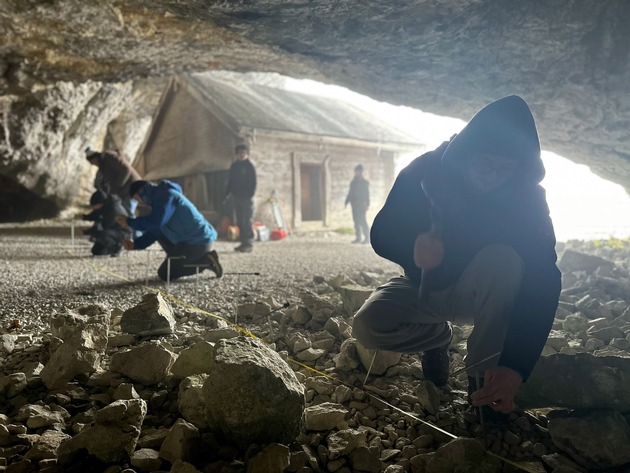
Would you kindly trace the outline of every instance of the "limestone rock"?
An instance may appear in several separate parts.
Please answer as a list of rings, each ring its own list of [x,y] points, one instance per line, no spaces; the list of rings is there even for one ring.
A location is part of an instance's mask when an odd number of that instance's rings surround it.
[[[431,381],[422,381],[418,386],[416,393],[421,408],[432,415],[436,415],[438,411],[440,403],[440,391]]]
[[[303,388],[292,370],[280,356],[255,339],[241,338],[219,341],[215,346],[211,362],[212,366],[203,387],[206,406],[206,415],[210,428],[219,431],[241,445],[275,442],[288,444],[294,441],[299,432],[305,402]]]
[[[27,386],[27,376],[23,373],[14,373],[6,376],[0,377],[0,395],[6,398],[12,398],[16,396],[22,392]]]
[[[47,406],[43,406],[32,404],[28,404],[22,407],[21,407],[16,418],[20,421],[26,421],[27,426],[31,429],[35,430],[44,427],[49,427],[55,424],[64,424],[65,421],[70,418],[70,414],[64,409],[58,406],[54,410]]]
[[[260,452],[250,459],[247,463],[247,473],[284,473],[290,462],[290,453],[288,447],[277,443],[269,444]]]
[[[627,395],[630,390],[630,359],[614,357],[596,357],[590,354],[580,353],[574,355],[556,355],[544,356],[540,358],[527,382],[523,384],[516,403],[523,408],[540,407],[597,408],[608,408],[626,412],[630,411],[630,399]]]
[[[109,314],[103,311],[97,315],[88,316],[73,312],[56,316],[51,319],[51,333],[63,342],[55,351],[40,373],[42,378],[48,388],[52,389],[60,387],[77,375],[84,373],[90,373],[97,370],[107,347],[109,323]]]
[[[440,473],[448,471],[456,471],[460,473],[499,473],[503,471],[501,462],[498,458],[491,456],[476,439],[459,438],[449,442],[438,449],[428,462],[426,468],[426,473]]]
[[[357,349],[357,343],[356,339],[347,339],[340,345],[339,353],[334,356],[333,359],[336,369],[343,371],[351,371],[357,368],[361,362],[358,356]]]
[[[306,408],[304,412],[304,421],[306,430],[319,431],[325,431],[332,430],[336,428],[346,428],[344,417],[348,414],[348,410],[343,405],[327,402]]]
[[[172,463],[178,460],[186,462],[194,461],[200,452],[200,433],[196,427],[183,419],[178,419],[170,429],[160,448],[159,455],[162,458]]]
[[[203,341],[192,344],[188,349],[186,349],[181,351],[171,369],[171,373],[181,378],[198,374],[207,373],[210,368],[210,361],[213,348],[213,344]]]
[[[303,303],[307,310],[312,316],[314,320],[321,323],[325,323],[335,312],[335,307],[332,303],[312,292],[307,290],[302,290],[299,295]]]
[[[57,450],[62,441],[71,438],[69,435],[55,430],[45,430],[34,445],[29,450],[24,457],[24,458],[33,462],[39,462],[39,460],[57,458]]]
[[[150,472],[159,471],[163,462],[159,456],[159,452],[155,450],[147,448],[142,448],[133,452],[130,461],[131,465],[141,471]]]
[[[147,406],[143,399],[115,401],[96,413],[94,425],[86,428],[73,437],[62,442],[58,449],[58,456],[60,464],[65,465],[71,464],[76,458],[85,452],[106,463],[114,463],[128,460],[135,448],[141,431],[141,426],[147,411]]]
[[[193,375],[186,378],[179,384],[178,398],[177,402],[179,411],[185,420],[199,428],[203,428],[207,427],[207,421],[205,415],[206,408],[203,392],[203,385],[208,376],[207,374],[202,374],[198,375]]]
[[[354,284],[341,285],[338,290],[341,295],[344,308],[348,316],[353,316],[355,313],[369,297],[372,293],[374,289]]]
[[[366,370],[370,370],[370,375],[381,375],[385,373],[387,369],[398,364],[402,356],[402,353],[385,351],[383,350],[372,350],[364,348],[358,341],[355,346],[361,362]]]
[[[176,322],[174,316],[171,306],[161,293],[148,293],[143,296],[141,303],[136,306],[125,311],[122,315],[120,325],[123,332],[140,336],[152,336],[169,334],[174,332]]]
[[[15,348],[15,343],[17,339],[17,336],[12,334],[0,334],[0,353],[4,353],[8,354],[12,353]]]
[[[598,256],[590,255],[569,249],[564,252],[560,258],[558,266],[563,272],[582,271],[588,273],[592,273],[600,267],[605,266],[614,267],[614,263]]]
[[[586,469],[610,469],[630,462],[630,426],[625,418],[617,411],[595,411],[582,415],[575,414],[568,417],[560,417],[551,419],[548,426],[551,437],[556,447],[567,454],[577,463]]]
[[[329,460],[333,460],[342,456],[350,453],[358,448],[367,447],[367,432],[353,429],[346,429],[331,433],[326,437]]]
[[[122,374],[133,380],[146,385],[153,385],[164,381],[176,359],[176,355],[160,345],[151,343],[127,351],[114,354],[111,359],[110,366],[111,371]]]

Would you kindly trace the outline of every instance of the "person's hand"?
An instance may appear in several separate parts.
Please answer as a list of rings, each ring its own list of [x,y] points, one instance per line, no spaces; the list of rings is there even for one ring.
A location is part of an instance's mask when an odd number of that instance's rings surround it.
[[[520,389],[522,382],[522,376],[516,371],[510,368],[503,366],[498,367],[486,370],[484,377],[484,386],[470,395],[474,405],[477,406],[489,405],[493,410],[504,413],[508,413],[513,411],[515,407],[514,401]]]
[[[126,250],[133,250],[135,246],[133,241],[128,239],[127,239],[123,241],[123,246],[125,249]]]
[[[440,265],[444,255],[444,249],[442,240],[430,232],[426,232],[418,235],[415,241],[414,248],[414,262],[416,266],[425,270],[430,270]]]
[[[128,219],[126,216],[122,215],[117,215],[115,218],[116,223],[117,223],[122,227],[126,229],[128,229],[129,228],[128,223]]]

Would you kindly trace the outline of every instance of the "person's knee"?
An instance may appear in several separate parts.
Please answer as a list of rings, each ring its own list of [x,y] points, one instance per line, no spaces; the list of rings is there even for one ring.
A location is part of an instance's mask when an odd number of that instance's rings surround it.
[[[483,263],[485,273],[491,275],[497,282],[508,286],[519,285],[520,283],[524,267],[523,261],[519,254],[511,246],[496,244],[485,247],[478,255]]]
[[[384,314],[377,314],[369,305],[365,305],[354,315],[352,326],[352,333],[354,338],[366,348],[372,348],[376,346],[375,335],[379,332],[377,322],[378,318],[382,318]]]

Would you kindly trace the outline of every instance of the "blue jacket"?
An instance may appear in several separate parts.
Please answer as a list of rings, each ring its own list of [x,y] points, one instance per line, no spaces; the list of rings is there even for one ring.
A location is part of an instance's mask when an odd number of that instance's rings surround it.
[[[216,240],[217,232],[190,201],[183,195],[181,186],[169,180],[163,180],[157,185],[149,183],[140,190],[139,194],[143,201],[151,207],[151,214],[128,220],[128,225],[135,230],[143,232],[142,236],[134,240],[135,249],[142,249],[146,248],[159,239],[165,238],[174,244],[180,244],[199,245],[210,244]]]

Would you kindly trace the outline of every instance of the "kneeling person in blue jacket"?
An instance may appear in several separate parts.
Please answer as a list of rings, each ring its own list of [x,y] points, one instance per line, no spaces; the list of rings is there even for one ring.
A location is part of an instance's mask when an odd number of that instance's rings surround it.
[[[157,184],[142,180],[133,183],[130,188],[130,195],[139,202],[151,207],[149,215],[130,218],[122,216],[117,217],[120,224],[141,232],[143,235],[133,240],[126,240],[122,243],[127,250],[142,250],[157,241],[166,252],[167,257],[158,269],[158,276],[163,280],[172,280],[196,273],[198,265],[201,271],[207,267],[214,272],[217,278],[221,278],[223,271],[216,251],[212,249],[212,243],[217,239],[217,232],[192,203],[184,196],[181,186],[169,180],[164,180]],[[169,257],[170,259],[170,278],[167,273]]]

